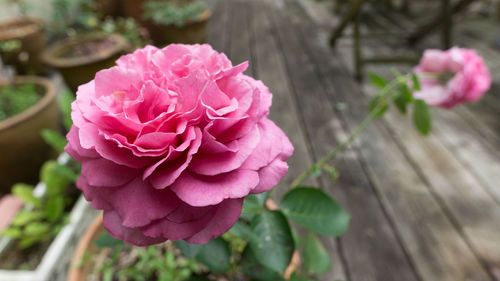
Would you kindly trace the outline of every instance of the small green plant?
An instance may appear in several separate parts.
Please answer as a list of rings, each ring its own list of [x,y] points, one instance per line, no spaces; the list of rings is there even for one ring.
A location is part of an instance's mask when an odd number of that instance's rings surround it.
[[[3,231],[2,235],[17,240],[17,244],[20,249],[25,249],[55,237],[66,223],[69,215],[65,212],[66,208],[73,203],[74,198],[68,195],[67,188],[76,182],[80,168],[79,164],[71,159],[65,164],[61,164],[53,160],[46,161],[40,171],[40,181],[45,184],[45,191],[43,196],[36,195],[34,186],[22,183],[18,183],[12,187],[12,193],[23,201],[30,207],[25,208],[18,213],[8,228]],[[62,153],[67,141],[60,133],[49,130],[45,130],[41,132],[46,142],[52,146],[57,151]],[[69,92],[63,92],[60,98],[59,102],[63,115],[64,125],[68,130],[71,126],[70,111],[71,113],[70,105],[74,98]]]
[[[108,281],[115,280],[129,280],[144,281],[148,280],[169,281],[180,281],[185,280],[201,272],[201,268],[199,264],[192,259],[182,257],[179,252],[170,241],[159,245],[140,248],[134,248],[130,245],[126,245],[121,241],[113,238],[105,233],[94,242],[100,248],[96,256],[106,255],[105,260],[100,264],[94,263],[95,266],[91,274],[100,277],[98,280]],[[91,263],[91,258],[86,260]],[[128,252],[128,256],[123,254]]]
[[[130,44],[134,49],[145,45],[149,43],[149,40],[145,34],[142,30],[141,26],[132,18],[119,18],[115,19],[108,16],[99,26],[99,31],[109,34],[114,33],[120,34],[126,38]]]
[[[144,18],[153,21],[158,24],[163,25],[174,25],[178,27],[182,27],[191,21],[195,21],[203,12],[205,8],[201,3],[194,1],[155,1],[149,0],[144,5]]]
[[[25,83],[27,84],[15,85],[7,85],[0,88],[0,121],[1,121],[20,113],[24,111],[35,104],[40,100],[41,96],[36,90],[35,84],[31,83]]]

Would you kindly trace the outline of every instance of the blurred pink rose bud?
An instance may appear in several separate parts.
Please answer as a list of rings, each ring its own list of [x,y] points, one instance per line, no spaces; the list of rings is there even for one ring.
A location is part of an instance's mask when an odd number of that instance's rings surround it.
[[[94,80],[79,87],[76,100],[72,105],[72,117],[74,124],[67,136],[69,142],[65,150],[82,164],[82,172],[77,184],[94,208],[104,210],[104,227],[115,237],[139,246],[151,245],[168,240],[185,240],[191,243],[205,243],[229,230],[240,216],[244,197],[250,194],[268,191],[282,179],[288,168],[286,161],[292,154],[293,148],[288,138],[268,117],[272,95],[263,83],[243,74],[249,64],[233,66],[224,54],[218,53],[208,45],[170,45],[163,49],[147,46],[117,60],[117,65],[97,73]]]
[[[432,106],[441,106],[448,109],[458,104],[466,102],[472,102],[478,100],[491,87],[491,77],[488,69],[484,63],[482,58],[473,50],[454,47],[446,51],[436,50],[426,50],[423,55],[419,64],[415,69],[415,72],[419,78],[421,86],[421,90],[414,93],[415,98],[424,100],[428,104]]]

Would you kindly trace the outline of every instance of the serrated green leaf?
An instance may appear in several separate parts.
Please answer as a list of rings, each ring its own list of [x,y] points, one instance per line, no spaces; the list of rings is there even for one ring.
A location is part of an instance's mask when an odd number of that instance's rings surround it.
[[[95,245],[100,248],[112,248],[120,246],[124,244],[124,242],[123,241],[113,237],[106,231],[104,231],[94,242]]]
[[[421,89],[420,81],[419,80],[418,76],[414,73],[411,74],[413,83],[413,89],[416,91],[420,91]]]
[[[55,131],[47,129],[41,130],[41,134],[45,141],[47,143],[60,153],[64,152],[64,148],[67,144],[67,140],[59,133]]]
[[[328,272],[330,268],[331,259],[328,253],[324,247],[319,239],[312,233],[308,233],[305,238],[303,255],[304,267],[308,274],[323,274]]]
[[[174,241],[175,246],[177,247],[186,258],[193,258],[196,256],[203,246],[204,245],[198,244],[191,244],[183,240],[177,240],[179,241]]]
[[[268,268],[258,261],[250,246],[248,244],[244,250],[240,261],[241,271],[246,275],[255,279],[263,281],[283,281],[283,280],[279,273]]]
[[[382,116],[387,110],[388,109],[388,105],[386,100],[381,96],[380,95],[376,95],[372,97],[369,106],[369,112],[374,112],[375,116],[378,117]]]
[[[227,272],[229,269],[230,251],[228,243],[220,237],[213,239],[208,243],[203,245],[203,246],[196,256],[196,260],[207,266],[211,272],[215,273],[220,272]]]
[[[287,217],[293,220],[300,225],[316,232],[327,235],[336,236],[342,235],[347,229],[349,223],[350,217],[333,199],[321,190],[310,187],[299,187],[288,192],[283,198],[281,202],[281,208]]]
[[[34,187],[33,186],[21,183],[17,183],[19,184],[15,184],[12,188],[12,193],[19,198],[24,202],[28,204],[31,204],[38,207],[41,206],[41,200],[33,195],[33,191]]]
[[[259,239],[256,241],[250,241],[250,245],[254,254],[259,262],[276,271],[279,273],[283,274],[291,259],[294,249],[294,243],[290,227],[286,218],[280,211],[267,211],[255,216],[251,224],[252,231],[256,234]]]
[[[413,120],[416,127],[419,132],[423,135],[427,135],[430,133],[432,124],[430,112],[427,104],[422,100],[416,99],[413,104],[414,104]]]
[[[254,233],[250,227],[250,226],[239,220],[238,220],[229,231],[233,235],[247,239],[249,241],[254,241],[258,240],[258,236]]]
[[[63,214],[64,208],[64,198],[61,196],[56,196],[48,199],[46,203],[45,209],[45,213],[49,221],[54,222],[59,220]]]
[[[386,80],[382,77],[374,73],[368,73],[369,78],[372,84],[377,87],[381,89],[385,87],[387,84]]]
[[[247,219],[249,222],[255,216],[253,215],[263,212],[265,209],[265,203],[268,198],[270,194],[270,192],[265,192],[263,193],[257,194],[253,194],[246,197],[245,198],[242,211],[242,218]]]

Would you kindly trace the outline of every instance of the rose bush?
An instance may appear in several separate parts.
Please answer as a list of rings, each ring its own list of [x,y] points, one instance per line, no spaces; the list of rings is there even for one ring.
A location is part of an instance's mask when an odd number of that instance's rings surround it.
[[[115,66],[97,73],[94,80],[79,87],[76,99],[72,106],[72,117],[74,124],[67,136],[66,152],[82,164],[82,172],[77,184],[94,208],[103,210],[104,225],[110,234],[129,243],[142,246],[159,243],[166,240],[185,240],[191,243],[205,243],[227,231],[240,217],[244,196],[269,190],[286,174],[288,167],[285,161],[292,155],[293,148],[287,137],[268,117],[272,95],[263,83],[243,74],[248,63],[233,66],[224,54],[218,53],[208,45],[170,45],[163,49],[148,46],[118,59]]]
[[[478,100],[491,87],[491,79],[489,71],[482,59],[474,50],[472,50],[455,47],[445,51],[437,50],[426,50],[418,65],[415,69],[415,73],[419,76],[422,90],[414,92],[414,97],[425,101],[428,105],[435,106],[441,106],[445,108],[450,108],[458,104],[465,102],[472,102]]]

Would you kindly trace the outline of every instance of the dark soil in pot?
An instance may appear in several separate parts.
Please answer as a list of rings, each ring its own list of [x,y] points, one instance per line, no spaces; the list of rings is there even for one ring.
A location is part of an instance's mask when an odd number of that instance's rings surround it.
[[[14,66],[19,74],[26,74],[41,73],[45,72],[45,68],[41,65],[40,56],[42,51],[45,47],[46,43],[46,37],[42,29],[42,24],[40,20],[27,18],[23,18],[21,19],[14,19],[0,22],[0,56],[4,64]]]
[[[47,129],[58,130],[59,111],[56,96],[55,88],[51,81],[43,78],[28,76],[18,76],[11,83],[7,82],[0,82],[0,87],[5,87],[8,85],[13,85],[34,84],[37,92],[41,98],[34,105],[23,111],[0,122],[0,192],[9,193],[12,185],[18,182],[35,183],[38,181],[38,173],[41,166],[52,154],[52,150],[45,142],[39,133],[43,129]]]
[[[107,34],[93,34],[89,35],[81,35],[65,39],[54,44],[44,51],[42,55],[42,59],[46,64],[59,70],[70,89],[76,92],[78,86],[86,83],[90,81],[95,77],[95,73],[103,69],[108,68],[114,65],[116,60],[126,51],[128,44],[125,38],[117,34],[105,35]]]

